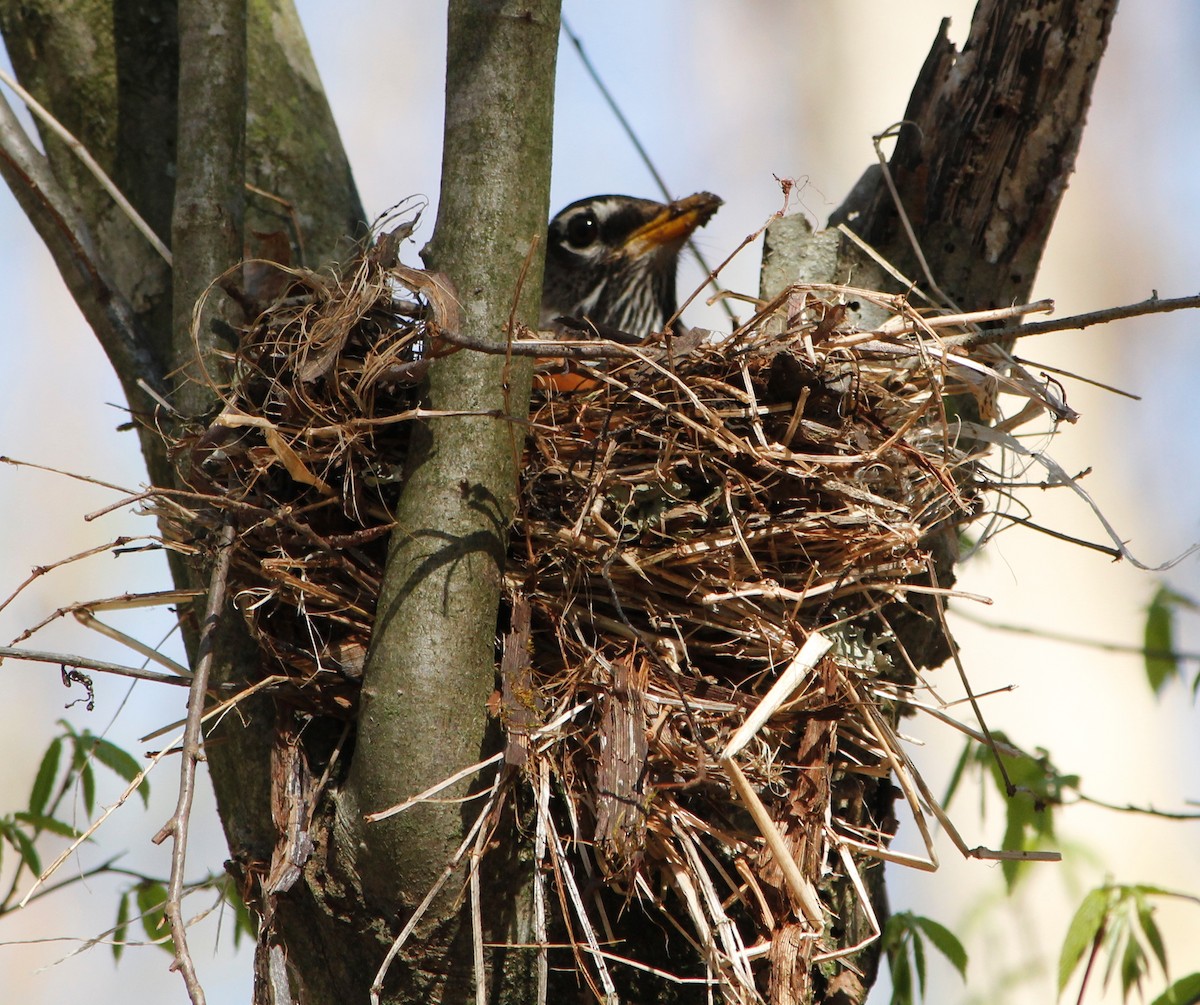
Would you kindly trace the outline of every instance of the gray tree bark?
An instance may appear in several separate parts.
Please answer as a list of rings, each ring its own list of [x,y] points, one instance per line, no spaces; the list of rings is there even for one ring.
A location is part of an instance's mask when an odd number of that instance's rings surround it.
[[[485,752],[486,701],[494,688],[495,628],[510,525],[531,382],[530,362],[461,351],[432,366],[426,393],[430,409],[492,414],[428,420],[415,431],[365,674],[356,753],[346,792],[347,801],[366,811],[383,809],[479,760]],[[550,152],[559,2],[496,4],[456,0],[450,5],[446,124],[439,215],[434,236],[424,255],[428,266],[447,275],[458,292],[463,334],[502,345],[509,319],[536,328],[540,304],[542,241],[548,216]],[[464,835],[459,808],[430,804],[357,832],[362,845],[361,872],[367,895],[391,912],[413,907]]]
[[[464,836],[464,811],[455,803],[426,803],[387,821],[364,826],[362,814],[392,806],[490,754],[486,703],[495,685],[495,636],[509,525],[512,521],[531,379],[530,364],[478,353],[459,352],[433,365],[424,396],[430,409],[489,414],[429,420],[415,429],[365,672],[354,759],[342,797],[343,848],[356,854],[353,866],[368,902],[386,917],[406,917],[430,888]],[[447,275],[457,293],[463,334],[502,345],[509,321],[536,327],[539,312],[544,232],[548,215],[554,79],[560,0],[518,3],[452,0],[449,11],[446,120],[439,215],[433,239],[423,254],[429,267]],[[470,993],[471,955],[461,953],[463,916],[452,905],[457,890],[451,887],[420,931],[419,954],[406,953],[409,972],[423,971],[433,1000],[461,1001]],[[511,891],[488,910],[490,924],[511,913]],[[452,799],[467,792],[466,782],[442,794]]]
[[[218,341],[213,322],[220,320],[232,327],[242,321],[237,305],[217,286],[205,297],[209,284],[242,261],[245,201],[246,45],[247,26],[245,0],[178,0],[180,106],[206,109],[206,114],[179,116],[176,127],[177,171],[171,223],[173,359],[184,364],[175,374],[175,407],[186,417],[203,415],[214,403],[215,395],[204,379]],[[194,311],[203,299],[203,308],[194,318]]]

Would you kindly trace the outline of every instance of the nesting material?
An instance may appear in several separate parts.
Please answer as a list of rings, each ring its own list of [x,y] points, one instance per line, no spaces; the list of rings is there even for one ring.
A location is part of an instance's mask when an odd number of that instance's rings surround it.
[[[509,733],[501,797],[533,809],[542,941],[573,946],[539,951],[555,966],[575,966],[601,997],[628,965],[664,981],[708,981],[726,1001],[795,1001],[813,963],[834,948],[817,890],[835,872],[860,890],[856,862],[884,854],[895,824],[853,798],[860,781],[907,769],[878,703],[896,699],[901,656],[888,632],[889,619],[927,571],[930,541],[950,539],[976,513],[979,472],[943,402],[948,391],[974,393],[984,404],[998,375],[954,352],[905,300],[866,290],[798,286],[721,342],[700,333],[631,350],[604,365],[573,364],[578,391],[535,391],[509,566],[499,685],[493,707]],[[413,387],[439,349],[430,320],[446,328],[446,303],[435,280],[376,250],[354,261],[343,277],[267,268],[263,309],[233,352],[222,412],[208,427],[178,442],[204,506],[171,510],[179,538],[191,540],[230,517],[238,530],[230,588],[264,655],[264,673],[288,675],[287,702],[310,714],[348,716],[354,709],[412,420],[421,417]],[[620,940],[621,918],[589,889],[597,871],[616,890],[680,930],[695,948],[695,961],[669,973]],[[849,324],[848,304],[866,299],[892,315],[877,331],[864,333]],[[870,907],[862,896],[864,940],[870,937]]]
[[[288,674],[294,685],[289,696],[309,712],[344,716],[355,707],[403,465],[415,398],[411,389],[430,365],[432,354],[423,352],[429,298],[421,293],[428,276],[396,265],[386,241],[352,263],[343,277],[255,262],[242,295],[259,310],[223,366],[233,375],[227,386],[214,386],[224,404],[220,413],[205,429],[196,429],[173,444],[174,452],[186,462],[187,479],[208,505],[185,509],[176,499],[158,511],[181,541],[230,518],[239,530],[231,575],[235,602],[267,659],[264,672]]]
[[[947,390],[971,390],[946,361],[913,352],[914,332],[864,351],[862,335],[842,325],[846,302],[870,296],[906,311],[901,302],[864,291],[796,288],[729,339],[685,338],[604,369],[576,368],[599,385],[590,393],[545,397],[535,402],[509,581],[517,604],[533,610],[532,686],[546,730],[521,746],[523,771],[555,777],[565,816],[543,786],[538,812],[543,827],[581,835],[579,854],[627,896],[661,911],[690,934],[703,973],[729,1002],[802,1000],[811,963],[833,948],[817,890],[831,871],[854,871],[854,856],[885,854],[896,821],[876,817],[856,794],[859,780],[889,774],[893,739],[885,720],[866,711],[886,691],[896,700],[885,619],[875,617],[927,571],[929,536],[953,534],[975,512],[975,479],[959,472],[969,459],[941,406]],[[576,961],[604,994],[603,966],[619,968],[638,954],[621,946],[612,959],[581,950]],[[610,921],[597,906],[578,908],[574,928],[605,931]],[[553,874],[562,875],[571,865],[555,860]]]

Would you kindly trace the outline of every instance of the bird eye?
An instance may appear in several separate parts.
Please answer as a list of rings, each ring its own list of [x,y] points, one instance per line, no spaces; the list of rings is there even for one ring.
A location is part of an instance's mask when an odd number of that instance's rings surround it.
[[[588,210],[571,218],[567,224],[565,236],[568,244],[574,248],[582,250],[595,242],[598,236],[599,227],[594,211]]]

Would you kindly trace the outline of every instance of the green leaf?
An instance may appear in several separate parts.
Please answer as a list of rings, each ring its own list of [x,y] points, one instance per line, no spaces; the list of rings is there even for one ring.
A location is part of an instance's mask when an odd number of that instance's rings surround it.
[[[1183,678],[1183,669],[1175,648],[1174,624],[1176,611],[1182,607],[1194,611],[1200,609],[1197,601],[1164,585],[1160,585],[1147,608],[1147,616],[1144,628],[1144,656],[1147,678],[1154,693],[1158,696],[1168,679],[1177,675]]]
[[[1107,959],[1102,985],[1107,988],[1114,974],[1117,973],[1123,960],[1125,943],[1131,936],[1128,911],[1121,909],[1124,896],[1122,888],[1116,886],[1110,890],[1111,897],[1110,906],[1104,938],[1104,953]]]
[[[1161,995],[1153,1001],[1150,1005],[1197,1005],[1200,1001],[1200,973],[1192,973],[1176,981]]]
[[[884,929],[882,943],[887,954],[893,987],[892,1005],[909,1005],[916,1000],[914,995],[913,976],[915,971],[919,996],[924,997],[926,982],[926,939],[953,964],[964,977],[967,960],[966,953],[957,937],[938,922],[907,912],[898,912],[889,917]]]
[[[1058,974],[1058,993],[1061,995],[1083,956],[1092,946],[1103,930],[1110,908],[1110,888],[1106,886],[1089,892],[1080,905],[1070,923],[1060,951]]]
[[[956,935],[944,926],[926,917],[914,916],[913,923],[918,926],[933,945],[956,969],[965,981],[968,957],[964,947]]]
[[[1146,902],[1142,894],[1139,890],[1135,895],[1138,921],[1146,943],[1154,954],[1164,974],[1168,973],[1165,945],[1154,917],[1154,907]]]
[[[31,814],[40,815],[44,813],[50,798],[59,769],[62,749],[62,738],[56,737],[47,748],[40,763],[29,798],[29,810]]]
[[[1039,747],[1036,755],[1024,753],[1001,755],[1004,770],[1016,792],[1006,801],[1006,828],[1001,847],[1006,850],[1020,851],[1044,847],[1055,840],[1055,810],[1063,804],[1065,791],[1079,788],[1079,776],[1063,774],[1053,763],[1047,751]],[[1031,863],[1015,859],[1007,859],[1002,862],[1002,872],[1010,893],[1018,881],[1031,871]],[[998,791],[1006,792],[1000,765],[989,751],[991,776]]]
[[[1008,851],[1027,850],[1026,831],[1036,829],[1032,800],[1026,793],[1018,793],[1007,800],[1006,827],[1001,843],[1001,849]],[[1020,868],[1024,863],[1016,859],[1004,859],[1001,864],[1001,870],[1009,894],[1013,891],[1020,875],[1029,870]]]
[[[235,923],[233,931],[233,939],[235,947],[239,946],[243,936],[247,936],[253,942],[257,937],[257,926],[254,919],[234,883],[227,880],[223,886],[223,894],[227,903],[232,905],[235,916]]]
[[[136,758],[123,749],[103,738],[95,738],[93,749],[94,757],[127,782],[132,782],[142,770]],[[148,780],[143,780],[139,785],[137,791],[141,796],[144,804],[148,805],[149,793]]]
[[[971,761],[975,741],[968,739],[952,773],[942,803],[943,808],[949,809],[950,804],[961,782],[967,768]]]
[[[1132,896],[1139,905],[1147,897],[1179,898],[1189,902],[1195,901],[1195,895],[1192,893],[1152,884],[1139,883],[1126,885],[1119,887],[1127,896]]]
[[[113,942],[112,947],[114,962],[119,962],[120,958],[124,951],[128,933],[130,914],[130,890],[125,890],[120,897],[115,927],[113,931]]]
[[[166,887],[161,883],[147,880],[139,883],[135,889],[136,900],[144,932],[151,941],[163,939],[164,935],[169,935],[169,926],[165,914],[167,895]],[[157,943],[174,955],[175,951],[172,939],[168,938],[163,942]]]
[[[906,946],[902,943],[896,950],[895,954],[889,954],[890,972],[892,987],[891,1005],[911,1005],[914,1001],[912,981],[912,973]]]
[[[1121,961],[1121,977],[1123,996],[1127,1000],[1130,992],[1134,987],[1140,988],[1142,979],[1148,969],[1146,957],[1140,943],[1135,938],[1129,937],[1125,943]]]
[[[924,998],[926,983],[926,972],[924,942],[914,927],[910,941],[914,965],[917,977],[918,991],[920,998]]]
[[[32,840],[21,828],[11,821],[4,821],[0,826],[0,831],[3,835],[19,854],[23,862],[34,875],[40,875],[41,871],[40,858]]]
[[[94,811],[95,801],[95,775],[90,761],[85,761],[79,771],[79,776],[86,813],[90,817]]]
[[[32,813],[18,812],[13,814],[14,819],[28,824],[37,831],[46,831],[73,840],[79,837],[80,833],[77,829],[68,824],[53,817]]]
[[[1145,671],[1151,689],[1156,696],[1160,694],[1167,681],[1180,671],[1174,652],[1174,612],[1179,600],[1178,595],[1164,585],[1160,585],[1148,606],[1143,638]]]
[[[167,890],[163,884],[150,880],[144,880],[135,887],[136,901],[145,934],[151,939],[156,939],[163,934],[161,930],[167,898]]]
[[[68,729],[68,735],[72,742],[72,766],[75,771],[80,771],[87,761],[90,754],[93,738],[91,734],[85,730],[82,734],[70,729],[69,725],[60,719],[61,724]]]

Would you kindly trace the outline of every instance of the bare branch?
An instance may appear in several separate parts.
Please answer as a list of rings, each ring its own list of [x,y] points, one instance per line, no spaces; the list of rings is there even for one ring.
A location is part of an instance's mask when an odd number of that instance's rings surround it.
[[[182,908],[188,827],[195,786],[196,763],[203,757],[201,724],[209,674],[213,662],[215,630],[223,611],[234,536],[233,526],[227,523],[223,529],[211,578],[197,661],[189,694],[186,724],[182,744],[181,776],[176,810],[170,821],[153,838],[159,844],[169,836],[173,837],[172,863],[165,914],[169,922],[176,950],[176,968],[180,970],[193,1005],[205,1005],[205,996],[198,979],[188,946],[186,924]]]
[[[852,221],[853,229],[907,273],[920,271],[912,245],[915,240],[928,257],[928,271],[953,301],[980,307],[1027,299],[1047,238],[1076,159],[1093,85],[1115,13],[1116,0],[980,0],[973,14],[969,37],[960,51],[949,41],[947,20],[933,44],[909,100],[886,177],[876,164],[834,216],[833,222]],[[897,207],[903,205],[913,230],[907,235]]]
[[[172,259],[170,251],[149,225],[134,208],[128,200],[83,144],[62,125],[59,121],[26,90],[6,72],[0,69],[0,79],[16,93],[35,116],[65,143],[91,173],[165,262],[170,266]]]
[[[0,173],[25,213],[45,243],[74,298],[108,354],[134,407],[149,400],[136,386],[139,379],[152,387],[163,387],[165,369],[155,357],[131,307],[97,255],[87,226],[51,171],[45,157],[32,144],[6,100],[0,97]]]
[[[360,815],[396,804],[478,759],[486,732],[486,703],[494,682],[494,635],[509,524],[513,514],[522,429],[515,423],[465,417],[420,424],[415,428],[364,678],[357,746],[345,792]],[[446,273],[462,297],[462,331],[471,339],[495,342],[505,354],[504,332],[535,321],[540,309],[541,247],[548,212],[553,80],[559,23],[558,0],[525,4],[522,11],[477,0],[454,0],[449,7],[446,126],[441,197],[435,236],[423,254],[429,268]],[[461,809],[452,804],[427,804],[359,831],[358,868],[370,900],[407,911],[418,901],[463,837]],[[448,411],[502,411],[523,420],[527,414],[532,369],[520,360],[469,352],[439,358],[429,369],[426,407]],[[468,939],[466,957],[447,962],[467,982],[473,969]],[[524,284],[517,283],[533,243],[539,244]],[[455,912],[453,904],[438,902],[434,913]],[[425,946],[425,964],[439,950]]]
[[[173,287],[173,356],[181,371],[175,404],[184,415],[202,414],[212,402],[212,392],[199,363],[217,343],[211,320],[241,321],[236,305],[219,288],[208,292],[210,283],[240,261],[243,253],[243,219],[245,207],[245,136],[247,91],[246,6],[243,0],[181,0],[178,11],[180,47],[179,80],[180,108],[205,109],[204,114],[180,115],[178,126],[178,173],[172,222],[172,246],[176,259]]]
[[[1151,297],[1138,303],[1109,308],[1059,319],[980,331],[946,338],[947,345],[969,349],[1002,342],[1006,339],[1067,330],[1081,330],[1094,325],[1152,314],[1200,308],[1200,295],[1189,296],[1162,300],[1155,291]]]
[[[634,347],[615,342],[582,341],[567,341],[548,339],[521,339],[505,343],[467,335],[461,332],[444,330],[438,333],[440,338],[458,347],[491,355],[510,355],[514,357],[581,360],[595,360],[639,358],[642,354]]]
[[[136,668],[69,654],[7,646],[0,646],[0,659],[10,658],[33,662],[41,662],[111,674],[178,686],[188,686],[190,682],[189,678],[149,670],[142,668]]]
[[[1126,813],[1149,816],[1169,820],[1193,820],[1200,819],[1200,811],[1170,811],[1157,809],[1152,806],[1141,806],[1129,803],[1122,804],[1109,802],[1080,793],[1079,801],[1085,803],[1116,812]]]

